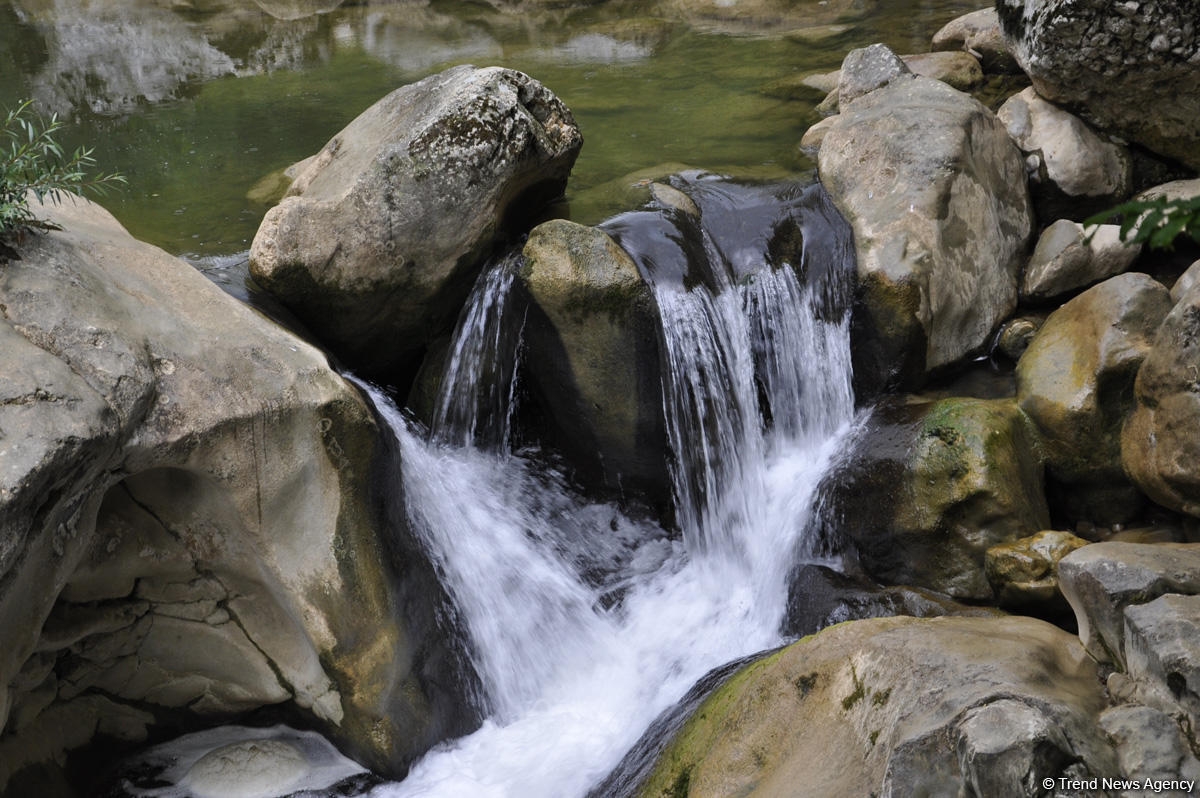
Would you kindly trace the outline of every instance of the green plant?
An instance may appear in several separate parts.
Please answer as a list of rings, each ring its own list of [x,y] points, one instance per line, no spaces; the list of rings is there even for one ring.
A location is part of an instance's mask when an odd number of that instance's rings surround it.
[[[92,148],[79,147],[68,156],[54,137],[64,126],[55,114],[44,120],[32,111],[32,101],[25,99],[7,113],[0,128],[0,239],[9,238],[29,228],[53,229],[54,225],[37,217],[29,205],[30,193],[40,202],[51,201],[57,204],[67,194],[82,196],[85,191],[102,196],[115,186],[127,182],[119,172],[88,174],[95,166]]]
[[[1155,249],[1171,249],[1177,237],[1184,233],[1200,243],[1200,197],[1169,199],[1165,196],[1147,200],[1136,200],[1127,202],[1091,217],[1083,222],[1085,226],[1104,224],[1114,217],[1120,217],[1120,239],[1126,243],[1146,244]]]

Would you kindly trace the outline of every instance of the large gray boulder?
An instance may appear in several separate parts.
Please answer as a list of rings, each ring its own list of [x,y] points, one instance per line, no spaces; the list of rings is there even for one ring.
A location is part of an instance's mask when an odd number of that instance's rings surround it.
[[[1075,518],[1105,524],[1126,521],[1139,506],[1135,495],[1126,497],[1131,487],[1122,465],[1121,436],[1123,425],[1134,409],[1133,388],[1138,371],[1149,354],[1156,332],[1173,305],[1167,289],[1148,275],[1129,273],[1111,278],[1072,299],[1049,316],[1019,360],[1016,369],[1018,403],[1037,427],[1049,477],[1062,487],[1069,513]]]
[[[802,795],[814,798],[877,795],[908,796],[1040,796],[1043,779],[1097,777],[1118,772],[1114,753],[1095,723],[1107,703],[1097,669],[1074,636],[1044,622],[1018,617],[941,619],[890,618],[855,621],[834,626],[741,668],[705,700],[669,741],[637,795],[643,798]]]
[[[450,329],[482,263],[508,225],[535,214],[544,202],[561,194],[583,140],[568,109],[542,84],[515,70],[461,66],[397,90],[370,107],[338,134],[300,171],[282,202],[266,214],[250,249],[251,274],[310,327],[323,343],[365,373],[394,376],[397,370],[412,369],[429,342]]]
[[[1200,545],[1194,544],[1104,542],[1083,547],[1062,559],[1058,567],[1061,589],[1075,612],[1081,640],[1091,655],[1101,662],[1115,663],[1123,667],[1125,662],[1125,609],[1129,606],[1144,603],[1166,594],[1200,595]]]
[[[917,383],[928,370],[952,363],[986,345],[993,330],[1017,305],[1017,280],[1033,221],[1023,161],[1005,129],[984,105],[943,83],[923,77],[899,78],[846,104],[825,130],[819,153],[819,174],[833,201],[854,229],[863,306],[856,318],[856,375],[869,388],[885,382]]]
[[[393,559],[372,491],[373,470],[382,453],[372,412],[317,351],[226,295],[187,264],[133,238],[100,207],[81,200],[38,210],[64,230],[30,236],[0,272],[0,542],[0,790],[20,782],[11,794],[40,794],[21,775],[62,761],[64,751],[88,744],[98,734],[130,743],[265,706],[299,714],[376,769],[399,769],[464,719],[432,677],[438,668],[450,673],[434,631],[437,583],[419,555]]]
[[[1039,95],[1076,113],[1097,127],[1179,161],[1194,169],[1200,169],[1200,30],[1195,23],[1195,6],[1193,0],[1164,0],[1115,3],[1110,0],[997,0],[996,9],[1017,61],[1032,80]]]
[[[1194,286],[1182,295],[1160,327],[1136,379],[1135,388],[1136,406],[1122,433],[1121,444],[1122,461],[1129,476],[1155,502],[1193,516],[1200,516],[1200,472],[1196,468],[1200,455],[1200,388],[1200,286]]]

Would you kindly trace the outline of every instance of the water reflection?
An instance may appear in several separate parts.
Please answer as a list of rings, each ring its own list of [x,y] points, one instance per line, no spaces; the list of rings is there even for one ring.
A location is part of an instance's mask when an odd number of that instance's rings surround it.
[[[810,101],[774,97],[765,87],[788,76],[836,68],[847,49],[882,40],[901,51],[923,50],[937,27],[981,0],[616,0],[572,6],[535,0],[357,1],[350,5],[328,0],[0,0],[0,105],[33,96],[42,112],[75,118],[64,144],[94,146],[98,163],[128,175],[129,190],[105,203],[134,234],[178,254],[225,255],[246,249],[267,206],[246,194],[259,179],[315,152],[358,113],[392,89],[458,63],[497,64],[527,71],[542,80],[572,108],[588,140],[568,188],[580,221],[598,221],[579,197],[593,187],[668,161],[732,173],[780,177],[812,166],[795,148],[802,132],[818,118]]]

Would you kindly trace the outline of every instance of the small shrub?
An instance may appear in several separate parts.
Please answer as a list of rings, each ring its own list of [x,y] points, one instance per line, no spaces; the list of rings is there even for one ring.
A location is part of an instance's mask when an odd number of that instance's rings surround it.
[[[1159,197],[1154,199],[1129,201],[1085,220],[1085,226],[1108,223],[1113,217],[1120,217],[1120,237],[1122,241],[1135,244],[1146,244],[1153,249],[1171,249],[1178,235],[1187,235],[1200,243],[1200,197],[1173,199]]]
[[[0,239],[9,239],[30,228],[51,229],[54,225],[37,217],[27,201],[30,193],[43,203],[48,199],[57,204],[67,194],[82,196],[86,192],[102,196],[117,185],[126,183],[125,177],[115,172],[111,173],[88,174],[95,166],[92,148],[79,147],[68,156],[54,137],[64,126],[55,114],[44,120],[32,111],[32,101],[26,100],[7,113],[0,128]]]

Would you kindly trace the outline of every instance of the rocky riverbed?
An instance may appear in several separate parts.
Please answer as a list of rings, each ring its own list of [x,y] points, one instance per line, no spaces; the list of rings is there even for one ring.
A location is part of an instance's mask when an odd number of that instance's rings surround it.
[[[839,72],[801,75],[792,89],[824,92],[823,117],[796,142],[816,161],[818,183],[733,180],[696,168],[650,170],[618,181],[626,212],[595,226],[550,218],[584,140],[571,109],[535,78],[511,69],[458,66],[388,94],[290,171],[249,252],[251,274],[290,318],[290,331],[222,292],[184,262],[132,237],[104,209],[82,199],[39,210],[62,230],[28,234],[0,271],[0,596],[0,792],[6,795],[140,794],[99,763],[182,733],[234,721],[312,729],[368,769],[328,794],[356,794],[384,779],[400,780],[436,744],[499,725],[493,684],[451,563],[431,543],[424,484],[402,479],[405,440],[327,360],[387,385],[414,430],[438,426],[479,277],[504,254],[503,300],[524,346],[499,445],[537,449],[531,463],[555,467],[508,499],[556,506],[545,531],[523,532],[564,553],[586,589],[545,622],[566,624],[573,612],[619,624],[639,572],[724,551],[780,578],[763,642],[784,644],[708,681],[671,723],[655,723],[620,767],[587,785],[607,796],[1187,794],[1200,775],[1196,738],[1200,668],[1200,399],[1197,392],[1200,247],[1183,235],[1169,252],[1125,244],[1114,225],[1082,225],[1088,216],[1132,197],[1199,196],[1200,50],[1182,0],[1123,3],[1005,0],[948,24],[922,53],[897,54],[882,44],[849,51]],[[761,508],[724,502],[753,469],[740,459],[754,440],[769,461],[774,440],[804,444],[808,462],[831,462],[775,551],[727,539]],[[729,316],[718,302],[736,295],[745,359],[684,378],[677,341],[702,349],[709,339],[670,325]],[[307,751],[335,760],[304,732],[248,745],[286,770]],[[792,11],[764,4],[743,14],[690,9],[713,25],[798,25]],[[798,333],[761,311],[781,298],[811,315]],[[590,514],[587,545],[561,539],[571,514]],[[844,334],[854,369],[839,381],[833,341]]]

